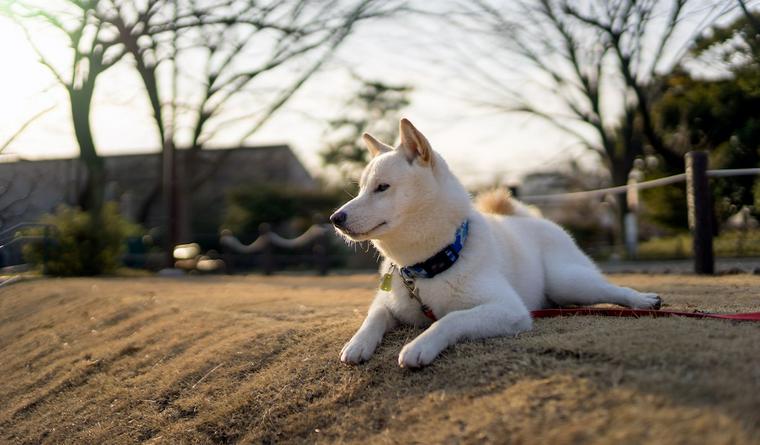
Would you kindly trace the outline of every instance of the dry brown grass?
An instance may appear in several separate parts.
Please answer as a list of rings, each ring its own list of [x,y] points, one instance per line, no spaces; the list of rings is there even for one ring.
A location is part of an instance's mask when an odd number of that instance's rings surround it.
[[[533,332],[517,337],[471,342],[454,346],[430,367],[417,372],[398,368],[395,359],[402,345],[420,332],[405,328],[389,336],[369,363],[354,367],[339,364],[337,352],[361,322],[377,279],[370,276],[318,277],[278,277],[163,278],[35,280],[0,288],[0,442],[13,443],[427,443],[708,443],[712,444],[757,443],[760,437],[760,324],[688,319],[619,319],[588,317],[538,320]],[[672,309],[724,311],[760,311],[760,277],[742,275],[711,278],[630,275],[613,278],[620,283],[660,292]]]

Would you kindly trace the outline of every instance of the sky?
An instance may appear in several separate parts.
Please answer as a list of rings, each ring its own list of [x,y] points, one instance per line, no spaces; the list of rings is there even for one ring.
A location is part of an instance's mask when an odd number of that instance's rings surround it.
[[[470,57],[488,57],[487,49],[470,47],[480,43],[467,34],[435,21],[411,16],[401,19],[371,22],[361,25],[324,69],[310,80],[284,108],[247,142],[251,144],[288,143],[312,173],[318,174],[323,170],[317,153],[325,146],[326,120],[340,113],[342,105],[355,91],[347,67],[365,78],[412,85],[411,105],[402,112],[422,131],[460,177],[470,185],[514,182],[528,172],[558,168],[571,157],[593,167],[598,157],[581,148],[571,138],[536,118],[524,115],[498,113],[473,103],[471,98],[484,92],[461,76],[462,63],[454,59],[464,52]],[[6,148],[4,154],[31,159],[77,156],[77,148],[70,122],[66,95],[43,66],[39,64],[24,35],[12,22],[0,17],[0,60],[9,61],[0,73],[0,142],[5,140],[30,117],[43,110],[49,110]],[[105,154],[157,151],[158,141],[139,79],[125,63],[108,71],[100,78],[93,109],[92,121],[99,153]],[[65,63],[65,52],[54,49],[61,47],[59,36],[41,31],[34,34],[41,48],[54,48],[48,54]],[[447,41],[462,52],[446,51]],[[222,146],[228,143],[223,136],[213,145]],[[529,83],[530,79],[514,78],[509,81]]]

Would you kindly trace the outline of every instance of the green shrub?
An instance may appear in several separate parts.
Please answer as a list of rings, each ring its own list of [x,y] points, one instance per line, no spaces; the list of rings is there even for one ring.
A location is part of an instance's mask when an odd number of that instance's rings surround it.
[[[235,234],[257,233],[258,228],[261,223],[269,223],[276,227],[283,223],[290,222],[295,223],[299,230],[304,230],[313,223],[324,223],[334,210],[350,198],[345,193],[337,191],[321,190],[309,191],[286,187],[280,187],[272,185],[262,185],[242,188],[230,192],[227,198],[228,204],[224,220],[223,227],[232,230]]]
[[[58,276],[85,276],[112,273],[119,267],[127,236],[138,233],[139,228],[121,217],[115,204],[111,203],[105,205],[98,218],[91,213],[64,206],[60,206],[55,213],[43,216],[40,223],[52,226],[47,243],[39,242],[25,246],[24,253],[26,260],[35,265],[42,266],[47,274]],[[28,235],[42,236],[44,228],[36,228],[27,232]]]
[[[681,233],[688,231],[686,188],[685,182],[665,186],[642,190],[640,195],[643,202],[643,211],[642,218],[670,232]],[[665,176],[664,174],[659,174],[650,176],[645,179],[654,179]]]

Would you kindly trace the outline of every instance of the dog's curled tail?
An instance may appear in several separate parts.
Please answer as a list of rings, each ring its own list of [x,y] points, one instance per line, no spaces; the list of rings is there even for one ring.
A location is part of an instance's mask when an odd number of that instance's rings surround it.
[[[476,208],[484,213],[501,215],[542,217],[540,210],[533,206],[529,206],[521,202],[513,197],[508,189],[495,188],[481,193],[476,197],[475,204]]]

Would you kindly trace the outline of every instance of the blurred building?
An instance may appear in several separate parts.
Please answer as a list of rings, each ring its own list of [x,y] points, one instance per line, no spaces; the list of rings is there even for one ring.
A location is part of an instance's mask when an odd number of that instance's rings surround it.
[[[204,213],[223,212],[226,193],[233,188],[266,183],[286,184],[292,187],[310,190],[317,188],[317,183],[288,145],[271,145],[221,149],[209,149],[200,151],[196,176],[202,184],[193,193],[193,202],[201,203]],[[76,205],[86,179],[86,170],[79,159],[53,159],[49,160],[18,160],[10,162],[0,162],[0,230],[20,222],[37,221],[41,215],[51,212],[60,204]],[[106,198],[110,200],[119,202],[124,215],[131,220],[140,222],[146,227],[160,226],[162,213],[161,184],[161,153],[146,153],[139,154],[104,156],[107,174]],[[184,165],[188,152],[180,149],[177,153],[177,163],[179,170]]]

